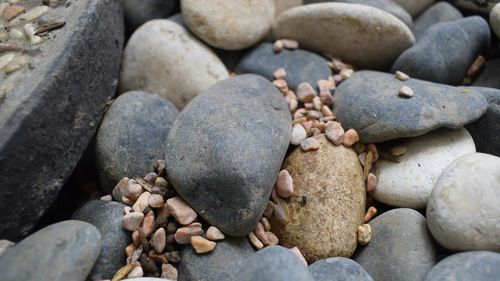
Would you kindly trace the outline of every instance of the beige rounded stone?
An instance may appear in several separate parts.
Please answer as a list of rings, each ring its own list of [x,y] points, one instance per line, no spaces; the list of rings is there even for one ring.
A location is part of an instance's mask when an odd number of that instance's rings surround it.
[[[288,170],[294,181],[294,193],[290,198],[283,200],[286,204],[289,219],[288,223],[273,216],[271,220],[273,231],[279,239],[281,245],[288,247],[298,247],[309,263],[325,258],[335,256],[349,257],[354,253],[357,243],[357,228],[364,222],[366,194],[362,169],[355,151],[343,146],[335,146],[323,136],[319,140],[321,147],[319,151],[304,152],[299,148],[294,150],[285,160],[283,168]]]
[[[287,38],[297,40],[302,49],[303,48],[326,54],[331,57],[337,57],[360,68],[383,69],[390,67],[400,54],[415,43],[415,39],[410,29],[401,21],[391,14],[376,8],[364,5],[341,3],[320,3],[296,7],[286,11],[277,18],[273,26],[273,34],[276,39]]]
[[[245,48],[254,45],[263,39],[271,28],[275,15],[275,5],[274,0],[233,0],[229,1],[225,0],[181,0],[181,7],[183,18],[188,27],[193,33],[211,46],[228,50],[236,50]]]
[[[294,7],[303,5],[303,0],[275,0],[275,11],[276,17],[285,11]]]
[[[181,109],[193,98],[217,82],[229,77],[228,72],[221,60],[205,45],[191,34],[184,27],[170,20],[153,20],[146,23],[134,32],[128,42],[124,52],[120,77],[120,94],[133,90],[141,90],[164,97]]]
[[[490,24],[493,30],[497,36],[498,37],[500,38],[500,3],[497,3],[492,9],[490,12],[489,18]]]

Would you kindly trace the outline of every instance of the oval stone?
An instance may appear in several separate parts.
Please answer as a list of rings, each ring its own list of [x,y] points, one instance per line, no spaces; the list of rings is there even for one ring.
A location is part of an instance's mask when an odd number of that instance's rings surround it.
[[[468,252],[460,253],[449,256],[442,260],[435,266],[432,269],[424,280],[425,281],[468,281],[472,280],[481,281],[488,281],[497,280],[500,275],[500,254],[498,253],[485,251],[472,251]]]
[[[449,165],[439,178],[432,192],[427,205],[427,217],[429,229],[436,240],[447,249],[456,251],[483,250],[500,251],[500,225],[499,221],[500,215],[500,157],[481,153],[471,153],[457,159]]]
[[[29,236],[16,245],[6,250],[0,257],[0,269],[2,281],[51,281],[84,280],[90,272],[101,250],[101,235],[98,229],[90,224],[84,222],[71,220],[57,223],[46,227]]]
[[[357,245],[357,227],[363,224],[366,195],[362,169],[356,153],[352,149],[334,145],[323,136],[319,140],[320,150],[305,152],[298,147],[284,160],[283,169],[288,170],[293,179],[294,187],[294,194],[285,200],[289,217],[289,223],[284,223],[275,216],[271,220],[273,231],[278,237],[282,245],[288,247],[298,247],[308,262],[314,262],[318,260],[334,256],[350,257],[354,252]]]
[[[120,93],[135,90],[141,90],[164,97],[181,109],[194,97],[217,82],[228,77],[227,69],[217,56],[207,47],[182,26],[170,20],[151,20],[143,25],[133,33],[128,42],[124,51],[120,81]]]
[[[384,159],[379,159],[377,163],[377,168],[380,172],[377,186],[372,195],[374,199],[380,202],[394,206],[419,209],[424,208],[438,178],[443,170],[454,160],[465,154],[476,152],[473,139],[466,129],[462,128],[457,130],[443,129],[436,130],[424,135],[403,141],[400,145],[406,146],[408,150],[404,155],[400,156],[400,162],[395,162]]]
[[[229,50],[236,50],[245,48],[253,45],[264,39],[270,29],[275,16],[275,0],[255,0],[251,1],[243,0],[233,0],[229,1],[221,0],[206,0],[202,1],[194,0],[183,0],[181,3],[181,8],[185,23],[194,34],[213,47]]]
[[[402,22],[391,14],[376,8],[364,5],[343,3],[321,3],[296,7],[286,11],[277,18],[273,26],[273,34],[276,39],[285,38],[297,40],[302,48],[308,49],[339,58],[360,68],[381,69],[387,69],[402,52],[413,45],[415,40],[409,28]]]
[[[106,113],[97,134],[96,141],[96,164],[101,186],[109,194],[122,177],[142,177],[153,170],[154,165],[158,159],[162,159],[165,152],[165,140],[178,112],[177,108],[167,100],[155,95],[140,91],[132,91],[119,96],[113,103]]]
[[[370,221],[372,232],[371,241],[357,252],[353,259],[358,263],[371,275],[374,280],[394,280],[417,281],[422,281],[436,262],[436,252],[432,238],[428,231],[425,218],[418,212],[412,209],[400,208],[388,211]]]
[[[334,280],[349,281],[373,281],[369,274],[357,263],[351,259],[346,258],[342,257],[333,257],[317,261],[309,266],[309,270],[315,279],[317,281],[330,281]]]
[[[166,153],[167,171],[170,181],[184,200],[212,225],[217,227],[226,234],[237,236],[245,235],[254,229],[263,214],[289,143],[291,128],[291,115],[282,94],[271,83],[261,76],[246,74],[227,79],[218,83],[193,100],[179,115],[168,136]]]

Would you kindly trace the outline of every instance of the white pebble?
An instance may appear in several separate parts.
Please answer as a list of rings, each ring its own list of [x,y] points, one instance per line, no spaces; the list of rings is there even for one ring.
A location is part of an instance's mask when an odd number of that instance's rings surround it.
[[[291,176],[287,170],[283,170],[279,172],[276,183],[276,191],[279,196],[283,198],[288,198],[292,195],[294,191],[293,184],[293,180]]]
[[[409,98],[413,96],[414,94],[413,90],[409,87],[405,85],[403,86],[402,86],[398,93],[399,96]]]
[[[307,133],[305,129],[302,125],[298,124],[295,124],[293,127],[291,135],[290,143],[294,145],[299,145],[302,141],[306,139],[307,135]]]

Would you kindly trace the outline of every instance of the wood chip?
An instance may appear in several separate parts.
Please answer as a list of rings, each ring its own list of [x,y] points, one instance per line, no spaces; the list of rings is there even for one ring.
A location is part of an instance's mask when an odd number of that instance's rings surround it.
[[[39,26],[35,29],[35,35],[41,35],[39,36],[45,35],[50,32],[61,28],[65,26],[65,22],[52,22],[54,23],[49,23]]]

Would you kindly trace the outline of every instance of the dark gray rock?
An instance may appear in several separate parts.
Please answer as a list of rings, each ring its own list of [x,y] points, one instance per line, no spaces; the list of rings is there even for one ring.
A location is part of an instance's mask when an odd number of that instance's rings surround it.
[[[170,181],[178,192],[202,217],[225,233],[234,236],[246,235],[253,230],[260,219],[265,208],[278,172],[288,147],[291,129],[291,116],[281,93],[269,82],[259,75],[247,74],[223,80],[202,93],[190,102],[179,115],[168,136],[166,153],[167,171]]]
[[[231,280],[237,280],[236,275],[239,271],[245,260],[255,252],[247,237],[228,237],[221,241],[217,241],[217,245],[214,251],[207,254],[200,255],[195,252],[192,247],[186,247],[182,250],[181,257],[182,261],[178,267],[179,277],[178,281],[208,281]]]
[[[491,88],[470,87],[484,95],[488,102],[488,109],[482,117],[475,122],[465,126],[473,138],[475,143],[477,152],[481,152],[500,156],[500,90]]]
[[[419,136],[440,127],[459,128],[478,119],[487,111],[487,100],[478,92],[470,88],[459,88],[413,79],[401,81],[390,74],[371,71],[358,71],[351,78],[341,83],[334,93],[334,114],[345,129],[354,128],[359,133],[361,141],[365,143],[372,142],[379,142],[398,138]],[[411,99],[398,96],[398,91],[404,84],[414,90],[414,95]]]
[[[309,265],[309,270],[313,276],[316,281],[373,281],[369,274],[357,263],[351,259],[342,257],[334,257],[321,260]]]
[[[434,266],[427,276],[423,281],[468,281],[472,280],[479,281],[489,281],[498,280],[500,273],[500,254],[498,253],[485,251],[472,251],[455,254],[447,257]]]
[[[99,200],[94,200],[86,203],[82,206],[72,215],[72,219],[84,221],[93,225],[99,230],[102,236],[102,250],[91,272],[88,276],[90,280],[98,280],[111,279],[118,269],[125,265],[126,257],[124,249],[131,243],[131,235],[122,226],[122,220],[124,213],[123,208],[126,206],[117,202],[110,202]]]
[[[450,22],[444,22],[438,23],[429,28],[425,35],[412,47],[403,52],[396,61],[392,67],[391,72],[402,71],[414,78],[440,83],[452,85],[458,85],[462,80],[470,66],[481,52],[490,47],[490,29],[488,23],[482,18],[478,16],[473,16]]]
[[[162,159],[165,152],[165,141],[171,126],[178,114],[177,108],[167,100],[156,95],[140,91],[132,91],[119,96],[113,103],[107,112],[98,131],[96,139],[96,165],[101,185],[109,194],[122,177],[142,177],[153,170],[156,160]]]
[[[461,12],[453,6],[446,2],[442,1],[434,4],[423,12],[414,22],[413,28],[413,32],[417,41],[422,38],[428,29],[432,26],[437,23],[454,21],[463,18]]]
[[[413,21],[411,15],[404,9],[396,3],[390,0],[331,0],[322,2],[340,2],[358,4],[366,5],[374,7],[385,11],[393,15],[399,19],[409,27],[413,26]]]
[[[270,246],[258,251],[248,258],[235,280],[244,281],[253,281],[257,280],[262,281],[314,281],[313,277],[307,268],[291,250],[278,246]]]
[[[279,53],[274,52],[271,43],[262,43],[245,56],[236,68],[236,72],[240,74],[245,73],[252,73],[261,75],[271,81],[274,80],[273,74],[278,68],[282,67],[287,71],[286,80],[290,88],[295,90],[298,85],[303,82],[308,82],[315,88],[318,80],[325,80],[331,75],[331,71],[327,63],[326,59],[314,53],[300,49],[292,50],[284,49]]]
[[[65,20],[64,28],[50,32],[49,40],[37,46],[38,50],[30,60],[31,67],[16,72],[8,76],[9,83],[5,83],[3,74],[0,78],[2,89],[0,96],[0,181],[2,185],[0,192],[0,237],[12,240],[18,240],[27,235],[32,228],[55,200],[64,183],[69,177],[95,133],[104,112],[105,104],[115,93],[123,45],[123,17],[121,7],[117,1],[88,0],[90,1],[72,1],[69,7],[60,6],[46,15],[53,21]],[[7,92],[4,87],[9,84],[15,86]]]
[[[428,230],[425,218],[418,212],[412,209],[401,208],[387,211],[370,222],[372,233],[371,241],[365,246],[359,249],[359,252],[355,254],[354,259],[371,275],[374,280],[384,280],[389,281],[393,280],[420,281],[424,278],[434,265],[436,261],[436,251],[431,237]]]
[[[179,0],[120,0],[123,6],[125,22],[127,30],[127,33],[131,34],[134,31],[141,25],[149,20],[161,18],[166,18],[171,15],[177,10]]]
[[[6,250],[0,257],[0,270],[2,273],[1,281],[65,281],[70,280],[81,281],[85,280],[98,256],[101,249],[101,235],[98,229],[87,223],[79,221],[66,221],[54,224],[42,229],[23,240],[17,245]]]
[[[486,62],[483,70],[479,75],[473,82],[473,86],[484,87],[488,87],[500,89],[500,58],[498,58]]]

